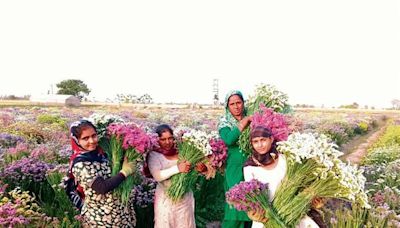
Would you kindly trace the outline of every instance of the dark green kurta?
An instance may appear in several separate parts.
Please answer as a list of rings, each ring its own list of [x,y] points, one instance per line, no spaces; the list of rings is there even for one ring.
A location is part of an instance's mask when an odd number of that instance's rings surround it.
[[[228,148],[228,155],[226,163],[225,180],[224,184],[225,192],[227,191],[236,184],[244,180],[243,171],[243,165],[247,158],[241,151],[238,144],[239,137],[241,133],[239,129],[236,126],[231,129],[228,127],[220,128],[219,132],[221,139],[224,141]],[[235,209],[230,207],[229,204],[225,203],[224,216],[224,220],[250,221],[247,215],[244,211],[238,211]]]

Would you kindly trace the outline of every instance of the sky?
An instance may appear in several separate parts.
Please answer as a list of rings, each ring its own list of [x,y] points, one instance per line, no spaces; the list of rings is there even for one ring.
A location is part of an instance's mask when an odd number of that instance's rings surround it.
[[[92,1],[76,0],[22,1],[0,1],[0,95],[19,95],[45,94],[49,91],[56,92],[56,83],[66,79],[81,79],[91,90],[89,97],[99,100],[114,98],[117,94],[150,95],[155,102],[196,103],[213,103],[213,80],[218,79],[219,96],[222,101],[230,89],[240,89],[247,98],[259,83],[270,84],[288,95],[290,104],[309,104],[328,107],[354,103],[378,107],[390,107],[392,99],[400,99],[400,1],[341,0],[333,1],[310,0],[298,1],[173,1]]]

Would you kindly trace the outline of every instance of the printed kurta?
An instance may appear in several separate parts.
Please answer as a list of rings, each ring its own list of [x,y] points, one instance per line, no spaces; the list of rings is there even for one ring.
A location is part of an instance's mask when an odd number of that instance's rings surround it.
[[[126,206],[122,204],[120,199],[112,195],[112,191],[105,194],[97,194],[91,187],[94,180],[98,177],[102,177],[105,179],[110,178],[111,174],[111,169],[108,160],[105,159],[100,161],[84,161],[75,163],[72,169],[73,174],[79,184],[83,187],[85,195],[84,204],[81,213],[83,217],[83,227],[135,227],[136,221],[133,202],[131,200]]]

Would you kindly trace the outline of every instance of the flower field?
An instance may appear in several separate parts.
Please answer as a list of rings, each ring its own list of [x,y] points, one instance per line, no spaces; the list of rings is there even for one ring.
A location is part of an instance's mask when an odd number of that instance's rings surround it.
[[[0,227],[80,227],[78,212],[69,201],[61,185],[62,180],[66,175],[71,149],[69,142],[68,128],[69,124],[84,117],[88,117],[94,113],[103,113],[117,115],[127,122],[133,122],[150,133],[158,124],[167,123],[174,128],[185,127],[210,133],[217,130],[218,117],[225,111],[221,108],[191,108],[146,107],[138,108],[126,107],[94,106],[77,108],[24,106],[14,107],[7,106],[0,109]],[[359,165],[364,169],[369,203],[373,208],[366,210],[342,201],[328,202],[322,209],[329,227],[400,227],[400,113],[379,111],[355,111],[303,109],[284,114],[289,118],[291,131],[323,133],[340,148],[353,139],[385,127],[384,132],[374,144],[369,147],[367,154]],[[198,227],[206,227],[207,224],[218,223],[223,217],[224,196],[222,180],[224,173],[218,173],[213,179],[198,178],[194,192],[196,203],[196,223]],[[156,183],[151,179],[145,177],[138,172],[136,177],[141,183],[134,186],[137,222],[137,227],[152,227],[153,215],[153,199]]]

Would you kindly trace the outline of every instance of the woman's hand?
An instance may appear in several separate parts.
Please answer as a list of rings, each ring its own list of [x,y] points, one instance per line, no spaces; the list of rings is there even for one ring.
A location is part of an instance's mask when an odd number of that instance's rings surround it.
[[[178,162],[178,166],[179,172],[184,173],[188,173],[190,171],[191,165],[189,161],[183,161],[179,163]]]
[[[136,162],[137,161],[128,162],[127,158],[125,157],[123,162],[121,171],[120,172],[126,177],[130,176],[129,175],[133,174],[134,170],[135,170]]]
[[[324,202],[323,198],[317,197],[313,198],[313,199],[311,203],[312,208],[317,209],[321,208],[323,207],[325,202]]]
[[[202,174],[205,174],[207,171],[208,170],[206,165],[204,163],[200,162],[196,164],[195,169],[196,171]]]
[[[238,127],[241,132],[251,123],[252,119],[252,114],[251,116],[247,116],[245,117],[241,120],[240,121],[238,125]]]
[[[268,220],[269,219],[265,217],[265,211],[262,209],[258,209],[260,210],[251,211],[247,212],[248,217],[252,220],[255,221],[263,223],[266,223]]]

